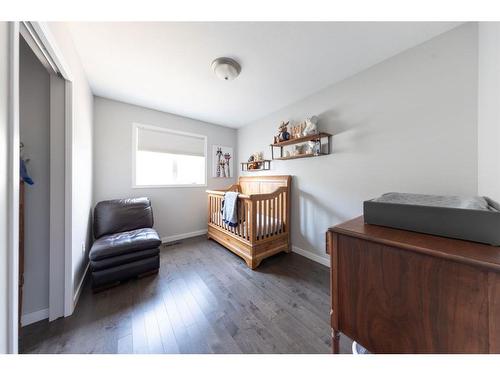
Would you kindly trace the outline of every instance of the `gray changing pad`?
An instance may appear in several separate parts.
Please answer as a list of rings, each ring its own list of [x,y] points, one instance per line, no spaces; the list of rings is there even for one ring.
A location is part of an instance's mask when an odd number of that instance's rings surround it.
[[[364,218],[366,223],[386,226],[437,235],[491,244],[496,246],[500,245],[500,204],[486,197],[469,197],[426,195],[391,192],[375,199],[364,202]]]
[[[478,196],[474,197],[444,196],[404,193],[393,192],[384,194],[380,197],[373,200],[374,202],[389,203],[404,204],[425,206],[453,208],[492,211],[499,212],[498,203],[496,208],[495,206],[495,202],[487,198]]]

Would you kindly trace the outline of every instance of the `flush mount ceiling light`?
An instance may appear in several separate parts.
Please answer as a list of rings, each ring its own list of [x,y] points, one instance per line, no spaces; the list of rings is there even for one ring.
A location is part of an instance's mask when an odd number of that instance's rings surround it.
[[[213,61],[211,65],[213,70],[215,74],[219,79],[227,81],[235,79],[241,71],[241,67],[238,62],[233,59],[225,57],[219,57]]]

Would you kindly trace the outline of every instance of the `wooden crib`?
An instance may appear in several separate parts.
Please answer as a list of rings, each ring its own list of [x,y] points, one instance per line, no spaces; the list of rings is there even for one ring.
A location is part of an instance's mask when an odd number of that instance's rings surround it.
[[[234,184],[227,189],[218,191],[208,190],[208,238],[218,242],[245,260],[250,269],[255,269],[263,259],[282,251],[290,252],[290,190],[291,176],[243,176],[238,179],[238,184]],[[226,191],[236,191],[240,193],[238,197],[238,224],[234,228],[223,223],[221,215],[222,201]]]

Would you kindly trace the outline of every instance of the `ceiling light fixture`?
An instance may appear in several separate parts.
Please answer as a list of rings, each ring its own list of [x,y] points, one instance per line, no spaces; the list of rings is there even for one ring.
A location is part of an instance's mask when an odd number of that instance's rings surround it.
[[[213,61],[211,65],[213,70],[215,74],[219,79],[227,81],[235,79],[239,75],[241,71],[241,67],[238,62],[233,59],[226,57],[219,57]]]

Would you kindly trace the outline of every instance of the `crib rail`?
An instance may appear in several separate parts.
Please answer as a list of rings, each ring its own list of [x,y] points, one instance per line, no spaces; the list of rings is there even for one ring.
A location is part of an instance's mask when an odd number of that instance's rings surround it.
[[[254,244],[257,242],[272,238],[278,235],[287,234],[289,230],[288,205],[288,192],[286,187],[279,187],[274,192],[267,194],[257,194],[247,195],[239,193],[238,198],[238,221],[237,226],[232,227],[224,223],[221,216],[222,204],[225,191],[207,191],[208,195],[208,224],[222,229],[244,241]],[[239,191],[237,185],[233,186],[226,191]]]

